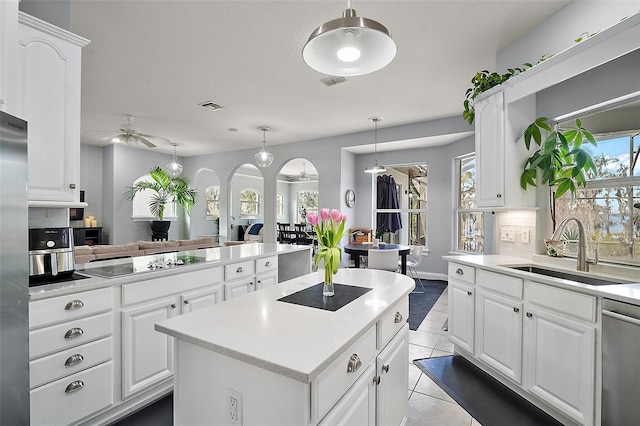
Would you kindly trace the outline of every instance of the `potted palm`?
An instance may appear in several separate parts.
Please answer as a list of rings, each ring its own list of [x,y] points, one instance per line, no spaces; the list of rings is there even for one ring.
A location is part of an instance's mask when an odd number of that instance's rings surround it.
[[[169,203],[174,203],[182,207],[189,214],[198,197],[196,190],[190,189],[189,182],[186,178],[178,177],[171,177],[163,170],[159,166],[150,171],[150,176],[153,181],[140,181],[127,189],[127,197],[131,202],[139,192],[148,190],[153,192],[149,202],[149,209],[150,213],[159,219],[151,222],[151,226],[153,234],[167,234],[170,225],[170,221],[164,221],[164,216],[165,208]]]

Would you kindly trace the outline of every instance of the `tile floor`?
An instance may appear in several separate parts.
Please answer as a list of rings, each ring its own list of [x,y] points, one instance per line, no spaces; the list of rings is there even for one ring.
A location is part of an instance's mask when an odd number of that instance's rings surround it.
[[[448,293],[446,289],[443,293],[420,326],[416,331],[409,331],[409,376],[408,391],[409,397],[408,426],[482,426],[474,419],[427,376],[412,363],[414,359],[439,356],[453,354],[453,345],[448,341],[447,332],[442,330],[442,326],[447,319]]]

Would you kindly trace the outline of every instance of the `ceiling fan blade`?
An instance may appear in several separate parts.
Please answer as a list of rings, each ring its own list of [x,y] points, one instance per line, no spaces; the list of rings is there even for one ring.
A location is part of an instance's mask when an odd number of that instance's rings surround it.
[[[138,140],[145,145],[150,148],[154,148],[157,146],[146,139],[140,136],[140,134],[138,134]]]

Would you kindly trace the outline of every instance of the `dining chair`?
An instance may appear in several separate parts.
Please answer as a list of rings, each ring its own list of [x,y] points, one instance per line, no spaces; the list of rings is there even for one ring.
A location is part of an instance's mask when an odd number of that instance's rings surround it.
[[[391,271],[396,272],[398,269],[398,263],[399,249],[368,249],[368,263],[367,268],[372,269],[378,269]]]
[[[282,243],[293,243],[296,239],[295,232],[290,229],[290,223],[282,223],[278,222],[278,226],[279,242]]]
[[[412,245],[410,251],[409,255],[407,257],[406,265],[411,277],[415,279],[417,278],[423,291],[418,291],[414,290],[413,293],[422,294],[426,292],[426,290],[417,272],[417,268],[421,262],[423,250],[423,246],[419,245]],[[398,265],[400,265],[402,261],[398,260]]]

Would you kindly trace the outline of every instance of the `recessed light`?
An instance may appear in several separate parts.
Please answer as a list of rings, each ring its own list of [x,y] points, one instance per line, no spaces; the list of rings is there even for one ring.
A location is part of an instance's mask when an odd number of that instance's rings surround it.
[[[236,128],[228,128],[228,131],[232,132],[236,132],[239,130]]]
[[[215,111],[219,110],[223,108],[220,104],[215,103],[212,101],[206,101],[204,102],[198,104],[198,105],[211,110],[214,111]]]

